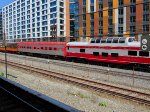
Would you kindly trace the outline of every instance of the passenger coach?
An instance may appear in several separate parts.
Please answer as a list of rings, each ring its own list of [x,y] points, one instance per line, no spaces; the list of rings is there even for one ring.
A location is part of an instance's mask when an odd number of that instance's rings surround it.
[[[119,37],[121,38],[115,37],[117,38],[103,38],[91,39],[90,42],[71,42],[67,43],[67,57],[72,57],[81,58],[89,60],[104,62],[112,63],[127,64],[137,64],[135,63],[142,64],[150,64],[150,52],[145,52],[140,50],[140,43],[135,40],[135,38],[131,37],[126,37],[128,38]]]
[[[43,54],[49,55],[62,56],[62,57],[66,56],[66,43],[64,42],[19,42],[18,45],[18,52],[30,53]]]

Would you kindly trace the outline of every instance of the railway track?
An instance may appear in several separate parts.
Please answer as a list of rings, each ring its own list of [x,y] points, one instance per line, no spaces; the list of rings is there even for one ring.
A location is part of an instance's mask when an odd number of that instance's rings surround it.
[[[129,89],[106,84],[97,82],[95,81],[90,80],[81,78],[79,77],[72,76],[59,73],[57,73],[52,71],[46,70],[42,70],[44,69],[29,66],[16,63],[8,61],[8,64],[13,66],[14,67],[20,68],[32,71],[36,73],[40,73],[41,74],[49,77],[52,78],[63,81],[73,84],[74,84],[81,87],[87,88],[94,91],[99,93],[100,92],[104,92],[109,94],[114,95],[125,98],[126,99],[141,103],[146,105],[150,105],[150,94]],[[4,63],[4,60],[0,60],[0,61]]]
[[[44,64],[48,64],[48,63],[60,66],[65,66],[66,68],[68,67],[72,67],[74,69],[80,70],[93,72],[96,73],[100,73],[114,76],[118,75],[119,76],[123,76],[131,78],[140,79],[146,80],[150,80],[150,78],[149,73],[139,72],[127,70],[123,70],[112,68],[114,69],[107,67],[102,67],[104,68],[97,66],[99,67],[97,67],[82,65],[74,63],[67,63],[60,61],[53,60],[52,62],[52,60],[42,59],[30,57],[22,56],[20,57],[19,58],[25,61],[26,60],[34,62],[39,62]],[[11,57],[13,57],[17,59],[19,57],[15,55],[13,55],[11,53]],[[27,64],[29,63],[24,62]],[[9,60],[12,61],[12,60],[13,59]]]

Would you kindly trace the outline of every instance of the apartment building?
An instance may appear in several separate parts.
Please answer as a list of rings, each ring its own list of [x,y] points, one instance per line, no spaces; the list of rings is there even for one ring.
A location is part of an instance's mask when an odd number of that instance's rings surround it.
[[[69,7],[69,0],[16,0],[4,7],[3,8],[3,17],[4,27],[6,34],[6,40],[9,41],[46,41],[55,40],[59,41],[63,38],[69,38],[70,36],[70,26]]]
[[[3,32],[2,19],[2,9],[0,9],[0,43],[3,39]]]
[[[75,0],[75,6],[76,4],[75,13],[75,37],[79,37],[85,41],[86,41],[93,37],[98,37],[117,36],[136,36],[137,38],[143,34],[148,33],[150,34],[150,1],[148,0]]]

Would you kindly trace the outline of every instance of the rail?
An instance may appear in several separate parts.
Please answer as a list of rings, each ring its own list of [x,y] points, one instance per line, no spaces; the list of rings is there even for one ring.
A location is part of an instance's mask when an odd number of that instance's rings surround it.
[[[41,74],[49,77],[52,78],[63,81],[68,82],[72,84],[78,85],[79,86],[84,87],[99,93],[100,92],[106,92],[106,93],[114,95],[125,98],[126,99],[132,100],[146,105],[150,105],[150,94],[134,90],[120,87],[111,85],[98,82],[92,80],[84,79],[79,77],[73,76],[68,75],[55,72],[47,70],[44,70],[40,68],[33,67],[26,65],[16,63],[8,61],[8,64],[12,65],[14,67],[20,68],[32,71],[36,73],[40,73]]]

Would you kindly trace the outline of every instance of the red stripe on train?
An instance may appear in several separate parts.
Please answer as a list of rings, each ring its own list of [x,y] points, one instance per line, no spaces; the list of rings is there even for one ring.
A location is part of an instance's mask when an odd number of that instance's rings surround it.
[[[107,56],[109,57],[105,57],[101,56],[103,55],[95,56],[92,54],[77,53],[73,53],[69,52],[67,53],[67,57],[71,57],[82,58],[89,60],[97,61],[104,62],[109,62],[113,63],[126,64],[133,63],[146,64],[150,64],[150,58],[142,57],[128,56],[123,56],[113,57],[110,55]]]

